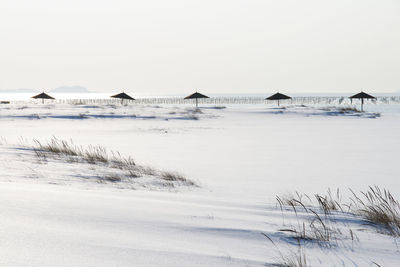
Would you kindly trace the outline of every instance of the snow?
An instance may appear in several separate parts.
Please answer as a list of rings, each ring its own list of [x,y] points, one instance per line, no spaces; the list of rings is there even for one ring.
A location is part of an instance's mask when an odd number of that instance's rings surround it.
[[[275,196],[297,191],[311,195],[339,188],[344,195],[349,187],[357,191],[375,184],[390,190],[396,198],[400,198],[397,160],[400,149],[400,105],[366,105],[367,114],[341,113],[338,108],[289,106],[285,109],[279,109],[272,105],[229,105],[224,108],[209,106],[197,110],[188,105],[127,105],[99,105],[35,104],[0,105],[1,144],[0,149],[0,202],[1,208],[0,233],[1,265],[12,266],[263,266],[281,262],[280,253],[285,254],[298,249],[289,235],[278,230],[297,224],[297,218],[291,209],[282,211],[276,206]],[[149,188],[110,183],[99,183],[95,180],[85,178],[102,169],[93,170],[86,165],[76,165],[61,160],[48,163],[39,163],[32,151],[20,149],[35,139],[46,142],[54,136],[85,146],[98,144],[127,156],[133,156],[137,163],[168,171],[178,171],[199,184],[199,188],[179,187],[172,191],[154,186]],[[336,213],[334,226],[342,232],[341,239],[328,249],[311,242],[306,245],[307,262],[313,266],[340,265],[371,266],[375,262],[383,266],[396,266],[400,264],[399,240],[377,232],[375,227],[366,225],[362,219],[349,214]],[[360,241],[352,241],[349,236],[349,228],[354,231]],[[266,238],[262,233],[267,234],[275,244]],[[301,218],[308,216],[299,212]]]

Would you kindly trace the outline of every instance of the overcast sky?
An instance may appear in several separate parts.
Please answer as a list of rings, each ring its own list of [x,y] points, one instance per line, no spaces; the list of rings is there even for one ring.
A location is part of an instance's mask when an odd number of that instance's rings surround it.
[[[123,89],[130,92],[151,93],[183,93],[197,89],[210,93],[270,92],[276,90],[291,92],[353,92],[362,88],[372,92],[387,92],[400,91],[400,0],[190,0],[0,0],[0,89],[31,88],[41,90],[47,90],[64,85],[81,85],[95,91],[113,91]]]

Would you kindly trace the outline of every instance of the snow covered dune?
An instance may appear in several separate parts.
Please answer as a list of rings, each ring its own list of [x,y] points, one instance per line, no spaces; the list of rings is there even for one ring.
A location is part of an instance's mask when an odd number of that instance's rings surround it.
[[[287,106],[285,109],[261,105],[232,105],[225,108],[205,107],[198,110],[185,106],[78,106],[64,105],[7,105],[0,107],[0,211],[0,265],[5,266],[281,266],[297,260],[299,256],[305,257],[309,266],[347,265],[352,266],[395,266],[400,265],[399,238],[386,232],[382,226],[368,221],[361,213],[333,210],[328,216],[317,202],[304,205],[277,204],[276,196],[282,197],[297,192],[311,196],[339,188],[345,200],[352,196],[348,189],[367,191],[370,184],[389,189],[395,199],[400,199],[399,174],[397,160],[400,149],[400,108],[396,106],[369,106],[366,113],[332,107]],[[48,145],[54,137],[84,150],[91,146],[105,148],[108,156],[97,164],[92,163],[93,154],[70,155],[53,153]],[[118,169],[111,151],[119,151],[118,157],[132,160],[136,166],[151,166],[154,171],[140,177],[128,177],[125,169]],[[175,171],[193,184],[179,180],[170,182]],[[326,225],[330,229],[321,242],[319,232]],[[306,229],[308,235],[298,241],[302,229]],[[312,233],[312,224],[318,231]]]

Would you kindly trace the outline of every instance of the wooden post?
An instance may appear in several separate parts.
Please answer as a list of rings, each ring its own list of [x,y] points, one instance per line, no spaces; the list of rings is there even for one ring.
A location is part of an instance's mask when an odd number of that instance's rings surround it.
[[[196,109],[198,106],[198,98],[196,98]]]
[[[363,111],[364,98],[361,98],[361,111]]]
[[[280,105],[280,101],[279,103],[280,100],[278,98],[278,108]]]

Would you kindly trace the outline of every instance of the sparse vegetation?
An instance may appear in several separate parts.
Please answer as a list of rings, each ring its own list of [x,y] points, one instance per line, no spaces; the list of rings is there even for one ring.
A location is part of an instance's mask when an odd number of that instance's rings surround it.
[[[111,151],[111,157],[105,148],[100,146],[93,146],[91,145],[85,148],[81,146],[77,146],[71,141],[60,140],[54,137],[47,143],[43,143],[38,140],[34,140],[35,146],[34,144],[33,149],[38,157],[46,157],[47,154],[51,154],[60,156],[69,157],[70,162],[85,161],[91,164],[97,164],[101,163],[106,164],[106,163],[111,165],[115,168],[123,169],[128,167],[135,166],[135,163],[131,157],[126,158],[122,157],[120,153]]]
[[[370,186],[367,191],[361,191],[357,193],[350,189],[352,196],[348,198],[346,202],[342,202],[342,196],[338,189],[334,195],[329,189],[326,195],[319,194],[315,194],[313,199],[309,198],[306,194],[297,193],[294,195],[276,196],[277,202],[283,212],[292,210],[295,215],[295,221],[293,224],[293,218],[289,226],[283,229],[278,229],[278,231],[285,234],[287,238],[295,240],[296,242],[288,242],[290,246],[296,245],[296,248],[285,254],[281,253],[280,248],[275,244],[271,238],[264,234],[274,245],[278,250],[282,260],[272,266],[308,266],[305,253],[305,243],[316,244],[323,248],[340,245],[338,241],[351,240],[352,248],[359,239],[354,231],[349,227],[348,232],[337,227],[337,216],[343,214],[352,216],[356,216],[367,221],[381,233],[390,235],[396,238],[400,237],[400,204],[387,189],[381,189],[377,186]],[[339,220],[342,224],[346,225],[345,221]]]
[[[121,176],[120,176],[117,174],[111,174],[113,175],[109,174],[111,175],[104,175],[106,176],[102,177],[102,180],[109,182],[120,182],[122,181]]]
[[[370,222],[378,226],[383,226],[385,232],[396,237],[400,237],[400,206],[399,202],[395,199],[389,191],[385,189],[381,190],[378,186],[370,186],[367,192],[360,191],[361,195],[357,195],[354,191],[351,191],[353,195],[352,201],[354,205],[353,209],[352,209],[355,214],[360,215]]]
[[[192,120],[199,120],[199,117],[195,115],[189,115],[185,118]]]
[[[295,195],[291,194],[288,193],[282,196],[276,196],[277,201],[281,208],[286,205],[287,206],[304,206],[304,199],[308,198],[307,199],[311,202],[311,200],[309,196],[305,194],[302,194],[296,191]]]
[[[286,267],[305,267],[309,266],[307,263],[307,259],[305,251],[305,248],[301,245],[299,243],[297,250],[295,251],[291,251],[289,254],[281,256],[281,260],[280,265]]]
[[[338,110],[338,112],[343,113],[360,113],[363,111],[359,111],[357,108],[351,107],[339,107]]]
[[[298,241],[311,241],[315,242],[321,246],[330,246],[330,241],[336,241],[341,238],[337,235],[341,234],[339,230],[335,228],[332,224],[332,215],[322,217],[315,211],[310,207],[306,207],[302,204],[301,207],[304,212],[300,220],[296,206],[292,206],[293,209],[296,215],[297,224],[290,225],[288,228],[279,229],[280,232],[289,233],[290,237]]]
[[[161,178],[167,181],[176,182],[185,183],[192,186],[195,186],[195,183],[191,182],[193,181],[188,180],[183,176],[181,174],[173,172],[161,172]]]
[[[301,240],[297,240],[296,246],[296,250],[290,250],[289,252],[283,253],[281,250],[269,236],[264,233],[261,234],[268,239],[276,248],[278,252],[280,257],[277,264],[272,264],[272,266],[281,267],[304,267],[309,266],[307,262],[307,258],[304,245],[302,244]]]
[[[297,223],[279,231],[291,234],[291,237],[297,240],[315,241],[320,245],[327,245],[327,242],[336,241],[343,238],[343,233],[333,226],[338,212],[360,216],[377,228],[379,232],[382,232],[396,237],[400,237],[400,204],[392,195],[388,190],[381,190],[378,186],[370,187],[368,191],[362,191],[358,194],[351,190],[353,197],[348,200],[346,204],[342,202],[342,197],[338,189],[334,197],[330,189],[326,195],[314,194],[315,201],[314,202],[305,194],[301,194],[297,192],[295,196],[276,197],[278,203],[282,211],[284,206],[290,207],[295,212]],[[358,239],[353,231],[349,229],[350,237],[353,241]],[[300,208],[302,213],[301,220],[299,214]],[[323,211],[323,216],[319,214]],[[343,207],[347,208],[345,212]]]
[[[86,163],[103,167],[111,168],[116,170],[111,174],[103,175],[99,175],[99,180],[103,182],[111,182],[113,183],[125,181],[130,181],[133,179],[144,177],[152,177],[160,179],[160,180],[164,186],[175,187],[175,185],[193,186],[197,186],[194,182],[188,179],[179,173],[162,171],[156,170],[150,167],[136,165],[135,161],[130,157],[124,157],[118,152],[111,151],[110,153],[103,147],[98,145],[85,147],[74,145],[72,141],[61,140],[54,137],[48,142],[44,144],[38,140],[34,140],[34,146],[32,148],[40,162],[45,163],[51,158],[59,160],[64,160],[70,163]]]
[[[337,235],[341,232],[333,226],[331,222],[334,218],[330,210],[336,210],[336,205],[332,199],[331,194],[327,194],[331,197],[316,194],[315,197],[320,206],[312,206],[312,199],[307,195],[296,192],[296,195],[291,197],[287,195],[283,197],[276,197],[278,203],[282,211],[284,206],[289,206],[295,212],[297,223],[287,228],[281,229],[278,231],[290,234],[290,237],[296,239],[298,242],[303,241],[313,241],[323,246],[329,245],[328,242],[339,239]],[[320,210],[324,211],[325,216],[321,217],[318,212]],[[298,211],[302,211],[301,222],[299,216]]]
[[[343,211],[343,210],[340,203],[341,199],[341,197],[339,189],[336,190],[336,195],[334,198],[330,189],[328,189],[327,195],[325,195],[315,194],[315,198],[320,208],[324,211],[325,215],[331,214],[333,210],[334,211],[339,211],[339,210]]]

